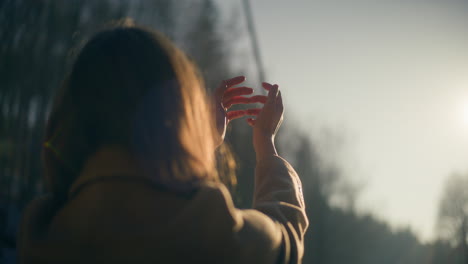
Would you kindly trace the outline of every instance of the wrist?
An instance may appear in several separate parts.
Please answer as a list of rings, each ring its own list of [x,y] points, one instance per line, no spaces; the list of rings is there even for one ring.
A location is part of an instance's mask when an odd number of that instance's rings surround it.
[[[266,137],[259,140],[255,140],[254,144],[254,148],[256,153],[256,158],[257,162],[266,158],[270,156],[277,156],[278,154],[275,146],[274,139],[273,137]]]

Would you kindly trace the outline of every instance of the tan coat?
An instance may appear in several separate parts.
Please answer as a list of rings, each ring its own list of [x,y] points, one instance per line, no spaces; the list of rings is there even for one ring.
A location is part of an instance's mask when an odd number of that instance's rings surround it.
[[[139,176],[135,166],[126,153],[107,150],[101,150],[87,162],[81,175],[71,188],[69,201],[60,209],[48,195],[35,199],[25,210],[18,239],[19,263],[259,263],[300,263],[303,255],[303,237],[308,225],[301,190],[301,183],[294,169],[281,157],[273,156],[257,163],[253,209],[243,210],[235,208],[228,190],[223,184],[205,183],[191,196],[187,197],[155,188],[148,180],[136,180]]]

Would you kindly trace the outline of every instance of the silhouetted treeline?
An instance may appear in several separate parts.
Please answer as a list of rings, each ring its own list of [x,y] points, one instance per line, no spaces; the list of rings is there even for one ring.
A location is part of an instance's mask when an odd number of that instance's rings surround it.
[[[243,30],[234,26],[223,30],[218,7],[210,0],[186,0],[182,1],[160,0],[66,0],[2,0],[0,4],[0,245],[0,263],[14,253],[16,225],[23,206],[34,197],[44,191],[40,158],[42,135],[52,96],[60,84],[69,67],[70,62],[83,40],[109,21],[129,16],[139,23],[151,26],[165,33],[195,60],[206,80],[207,87],[212,89],[218,85],[219,81],[240,73],[250,75],[231,66],[231,34]],[[353,205],[357,190],[348,187],[349,193],[336,186],[347,184],[339,169],[322,161],[322,157],[310,136],[295,130],[291,124],[283,128],[279,138],[282,148],[301,176],[310,224],[306,239],[306,252],[304,263],[332,264],[339,263],[462,263],[464,251],[452,243],[439,241],[429,244],[422,244],[410,230],[392,230],[387,223],[377,220],[373,216],[356,213]],[[242,208],[249,208],[252,198],[255,157],[251,141],[251,129],[240,122],[229,129],[228,141],[238,161],[238,186],[232,190],[236,204]],[[338,197],[345,203],[339,207],[330,205],[331,197]]]

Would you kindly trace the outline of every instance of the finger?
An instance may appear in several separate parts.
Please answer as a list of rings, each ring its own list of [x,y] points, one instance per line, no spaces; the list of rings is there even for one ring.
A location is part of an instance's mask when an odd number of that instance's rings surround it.
[[[273,103],[277,100],[276,99],[278,91],[278,85],[273,85],[269,91],[268,96],[268,100],[266,101],[269,101]]]
[[[282,116],[284,112],[283,100],[282,99],[281,91],[279,91],[278,96],[276,100],[276,104],[275,111],[277,116],[281,119]]]
[[[235,88],[230,88],[225,91],[223,97],[223,101],[225,102],[231,98],[235,96],[245,95],[249,95],[253,93],[253,89],[248,87],[237,87]]]
[[[246,114],[247,115],[251,115],[256,116],[263,110],[260,108],[251,108],[253,109],[249,109],[245,110]]]
[[[278,112],[277,111],[276,109],[277,107],[276,101],[279,89],[278,85],[274,84],[269,92],[267,102],[265,105],[265,108],[270,110],[267,111],[272,111],[272,113]]]
[[[282,98],[281,91],[279,91],[278,94],[276,101],[277,108],[282,110],[284,108],[283,106],[283,102]]]
[[[271,83],[266,82],[262,82],[262,87],[268,91],[270,91],[273,85],[269,84]]]
[[[267,100],[267,98],[266,96],[258,95],[257,96],[247,97],[237,96],[232,98],[224,103],[223,104],[226,109],[229,109],[232,105],[241,104],[247,104],[260,103],[265,104]]]
[[[240,110],[236,110],[227,112],[227,117],[229,121],[246,116],[250,115],[253,116],[257,116],[261,111],[261,109],[256,108],[254,109]]]
[[[258,95],[250,97],[250,103],[260,103],[265,104],[267,102],[267,98],[269,97],[262,95]]]
[[[251,126],[254,127],[256,122],[256,120],[252,118],[248,118],[247,120],[246,118],[246,122]]]
[[[226,116],[229,121],[242,117],[246,115],[245,110],[234,110],[236,111],[231,111],[227,112]]]
[[[234,97],[224,103],[223,104],[226,109],[229,109],[232,105],[241,104],[249,104],[250,102],[250,98],[247,97],[237,96],[235,97]]]
[[[216,89],[214,94],[215,98],[219,103],[223,97],[223,93],[224,95],[225,90],[235,85],[242,83],[246,79],[245,76],[238,76],[230,79],[224,80],[223,80],[220,85]]]
[[[233,78],[225,80],[224,81],[225,85],[226,83],[227,88],[229,88],[233,86],[237,85],[245,81],[246,79],[246,77],[244,76],[238,76]]]

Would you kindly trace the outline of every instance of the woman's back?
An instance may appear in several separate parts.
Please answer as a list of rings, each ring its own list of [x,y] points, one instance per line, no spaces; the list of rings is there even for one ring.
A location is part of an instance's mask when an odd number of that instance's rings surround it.
[[[238,210],[234,206],[227,190],[220,184],[203,184],[190,194],[178,194],[160,189],[137,173],[137,168],[130,166],[131,157],[122,152],[104,150],[92,158],[89,163],[99,164],[99,167],[88,166],[70,192],[78,191],[63,208],[47,210],[53,203],[50,197],[39,200],[28,208],[20,239],[23,243],[20,248],[26,263],[149,263],[161,261],[168,263],[274,263],[281,253],[280,243],[281,233],[276,232],[273,222],[264,215],[249,211]],[[270,236],[276,233],[276,239]]]

